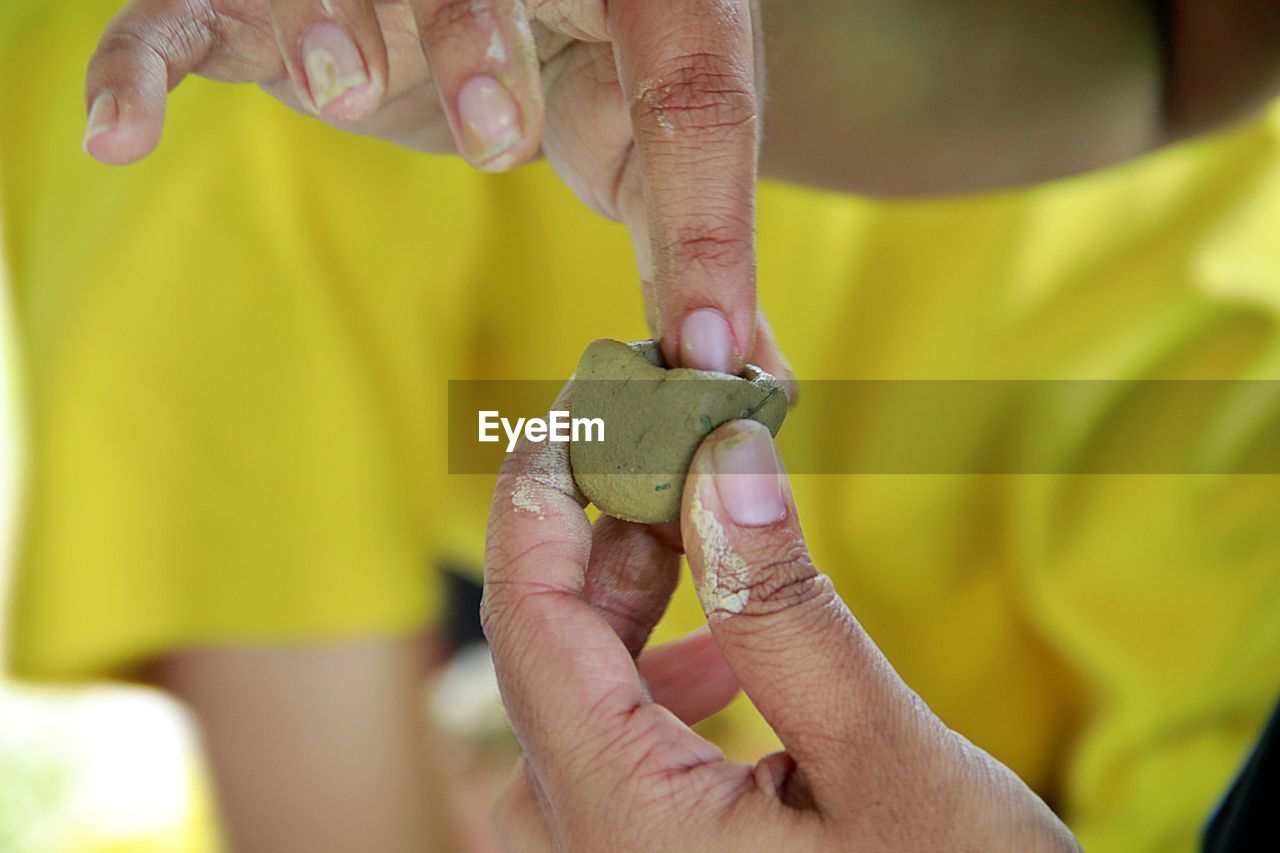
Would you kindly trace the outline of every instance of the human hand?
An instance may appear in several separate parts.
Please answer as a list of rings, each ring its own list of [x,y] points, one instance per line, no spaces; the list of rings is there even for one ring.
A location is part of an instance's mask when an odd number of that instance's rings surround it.
[[[502,845],[519,850],[978,850],[1063,851],[1079,849],[1066,827],[1012,772],[943,724],[899,677],[809,557],[787,479],[766,428],[751,421],[734,421],[715,430],[698,450],[685,486],[681,533],[719,657],[704,649],[683,668],[668,649],[635,655],[662,612],[674,582],[673,531],[629,525],[604,516],[591,528],[574,490],[563,445],[523,445],[509,458],[499,479],[488,532],[484,618],[502,694],[526,758],[495,812]],[[705,685],[730,685],[732,673],[786,747],[753,766],[732,762],[686,725],[724,700],[708,701]],[[667,655],[667,666],[654,677],[645,663],[649,654]],[[689,694],[673,686],[674,673],[705,691]]]
[[[754,191],[759,134],[758,55],[751,0],[676,0],[659,4],[631,0],[408,0],[134,0],[109,26],[87,70],[85,151],[105,163],[123,164],[145,156],[159,141],[168,91],[190,73],[224,81],[255,82],[284,103],[343,128],[428,152],[459,151],[479,168],[500,172],[544,153],[568,185],[596,212],[627,224],[636,247],[651,324],[670,365],[736,372],[749,360],[781,376],[790,374],[765,325],[757,342],[754,240]]]

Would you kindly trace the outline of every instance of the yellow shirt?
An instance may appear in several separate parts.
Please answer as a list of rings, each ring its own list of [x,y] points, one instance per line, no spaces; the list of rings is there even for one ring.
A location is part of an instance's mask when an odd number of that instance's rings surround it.
[[[431,619],[435,566],[448,557],[478,564],[490,479],[448,476],[444,439],[447,378],[563,378],[590,338],[644,336],[640,295],[625,233],[585,212],[543,163],[500,178],[334,131],[287,111],[254,89],[189,81],[174,95],[160,152],[127,170],[98,166],[80,153],[82,68],[115,3],[8,3],[0,16],[0,214],[21,349],[29,465],[9,663],[17,675],[46,679],[98,678],[165,649],[195,644],[325,640],[413,629]],[[1280,476],[798,476],[794,487],[815,557],[904,676],[947,722],[1009,765],[1049,798],[1093,851],[1188,850],[1280,688]],[[761,298],[799,375],[806,378],[1280,378],[1280,110],[1226,134],[1099,174],[1029,191],[931,203],[885,204],[773,185],[761,189]],[[713,729],[743,755],[764,747],[761,724],[740,703]],[[660,633],[669,637],[700,621],[686,588]],[[1087,444],[1108,441],[1106,411],[1078,427]]]

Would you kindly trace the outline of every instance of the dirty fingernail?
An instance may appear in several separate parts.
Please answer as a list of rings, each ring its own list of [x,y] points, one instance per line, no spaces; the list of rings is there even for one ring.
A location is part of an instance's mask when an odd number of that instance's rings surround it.
[[[783,491],[783,477],[768,428],[754,421],[742,421],[735,433],[720,440],[712,449],[712,465],[717,491],[721,501],[732,520],[740,526],[757,527],[769,525],[780,521],[786,513]]]
[[[363,100],[370,94],[370,81],[362,55],[348,33],[338,25],[326,21],[311,26],[302,38],[301,48],[307,84],[316,111],[332,113],[334,118],[342,118],[364,106]]]
[[[478,76],[470,79],[459,89],[457,110],[466,156],[475,165],[480,166],[515,146],[521,139],[522,133],[519,107],[510,92],[497,80],[488,76]]]
[[[724,315],[716,309],[704,308],[691,312],[685,319],[681,329],[680,344],[681,366],[691,368],[721,372],[728,372],[732,361],[732,339],[730,326]]]
[[[103,92],[96,97],[92,103],[88,114],[82,147],[86,154],[89,153],[89,144],[95,138],[117,127],[119,116],[118,102],[112,92]]]

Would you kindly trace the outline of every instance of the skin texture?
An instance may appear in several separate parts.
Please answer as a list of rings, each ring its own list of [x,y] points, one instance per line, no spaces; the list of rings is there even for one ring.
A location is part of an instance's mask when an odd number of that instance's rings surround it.
[[[570,486],[563,444],[558,446],[561,476],[546,476],[546,446],[524,444],[510,457],[499,478],[489,528],[482,613],[506,707],[526,758],[495,813],[502,846],[514,850],[625,850],[862,849],[1063,851],[1079,849],[1064,826],[1010,771],[945,726],[895,672],[809,557],[791,496],[766,427],[751,421],[733,421],[717,429],[700,447],[686,484],[681,535],[720,656],[686,662],[682,676],[687,680],[736,678],[787,748],[751,766],[730,761],[688,727],[705,709],[663,704],[673,693],[663,676],[635,663],[635,654],[667,603],[660,594],[632,598],[621,621],[615,601],[600,592],[616,588],[670,590],[670,533],[605,518],[591,526]],[[734,523],[725,489],[727,479],[761,476],[773,484],[778,512],[746,526]],[[723,472],[720,449],[749,442],[768,455],[758,471]],[[519,512],[510,497],[535,473],[542,517]],[[708,578],[718,578],[714,595],[707,592]]]

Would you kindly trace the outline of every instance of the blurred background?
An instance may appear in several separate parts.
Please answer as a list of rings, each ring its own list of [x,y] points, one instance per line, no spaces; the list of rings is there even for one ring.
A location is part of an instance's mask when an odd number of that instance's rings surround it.
[[[429,752],[446,775],[413,808],[455,801],[469,849],[486,850],[484,814],[516,756],[473,623],[491,477],[450,477],[445,458],[446,379],[546,380],[567,375],[590,338],[647,335],[631,246],[623,229],[588,212],[543,162],[501,177],[330,128],[286,109],[256,88],[188,79],[170,101],[161,147],[138,165],[108,169],[81,153],[83,68],[119,0],[2,0],[0,17],[0,183],[5,366],[0,425],[0,508],[7,674],[0,681],[0,851],[218,850],[214,786],[189,716],[160,693],[117,681],[193,649],[296,648],[396,636],[430,675],[410,688],[411,726],[444,730]],[[813,553],[908,683],[954,728],[1010,766],[1066,818],[1091,851],[1188,851],[1273,706],[1280,681],[1280,477],[796,477],[794,490]],[[1280,378],[1280,104],[1210,135],[1093,173],[1032,188],[929,201],[885,201],[770,182],[760,188],[760,299],[797,374],[808,380]],[[883,155],[894,161],[902,137],[982,160],[1000,175],[1039,154],[1130,128],[1157,72],[1153,38],[1082,14],[1062,26],[1027,3],[1004,3],[1000,18],[981,3],[965,23],[891,20],[867,53],[878,98],[858,101],[886,122]],[[336,785],[321,806],[258,780],[287,765],[300,789],[398,757],[394,749],[361,749],[351,715],[372,710],[380,697],[324,672],[295,702],[254,671],[237,681],[210,678],[201,696],[226,769],[259,819],[340,820],[349,792]],[[1221,413],[1206,446],[1229,466],[1273,437],[1280,401],[1259,394]],[[1062,419],[1063,445],[1089,460],[1133,432],[1122,393]],[[742,698],[706,728],[733,758],[757,759],[777,742]],[[994,410],[961,452],[978,459],[1016,442]],[[655,640],[676,638],[705,620],[685,585]],[[396,787],[366,776],[361,805],[391,799]],[[1055,5],[1117,11],[1132,25],[1142,3]],[[930,63],[953,37],[955,75]],[[847,441],[849,425],[835,422],[814,446]],[[253,736],[218,727],[221,702]],[[802,32],[792,55],[824,66]],[[959,73],[978,100],[961,102],[950,84]]]
[[[15,684],[7,673],[0,674],[0,850],[9,853],[190,851],[196,853],[219,849],[200,755],[190,718],[178,704],[155,690],[117,685],[58,688]],[[10,294],[5,267],[0,265],[0,470],[0,597],[8,590],[19,506],[17,490],[22,454],[16,410],[18,389]],[[0,605],[0,659],[4,659],[9,607]]]
[[[11,853],[202,853],[225,849],[192,715],[181,705],[158,690],[122,684],[59,687],[22,684],[0,671],[0,852]],[[475,620],[480,588],[464,576],[450,574],[452,614],[446,621],[446,638],[453,651],[423,687],[423,707],[435,727],[448,734],[444,755],[460,792],[457,800],[476,836],[469,849],[489,850],[483,827],[489,804],[504,782],[518,751],[503,714],[490,661]],[[8,297],[0,300],[0,480],[0,603],[9,587],[16,524],[20,510],[18,487],[22,459],[10,308]],[[7,607],[0,606],[0,660],[4,657]]]
[[[208,851],[217,849],[199,753],[189,718],[176,703],[153,690],[121,686],[61,688],[17,685],[5,674],[0,676],[0,850],[10,853],[144,851]],[[17,490],[21,455],[15,406],[17,393],[11,309],[4,268],[0,266],[0,436],[0,590],[8,590],[18,511]],[[4,654],[8,608],[0,606],[0,659]]]

